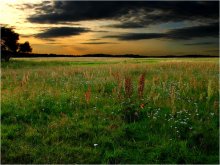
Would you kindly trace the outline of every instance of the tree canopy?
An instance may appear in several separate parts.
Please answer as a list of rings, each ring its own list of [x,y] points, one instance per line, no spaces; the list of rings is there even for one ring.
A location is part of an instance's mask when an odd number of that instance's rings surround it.
[[[24,52],[25,53],[32,52],[32,49],[28,41],[24,42],[26,43],[20,44],[19,45],[19,52]]]
[[[1,50],[4,51],[16,52],[18,48],[18,46],[19,34],[14,32],[15,31],[11,28],[6,27],[2,27],[1,30]]]
[[[24,53],[32,52],[32,49],[29,43],[29,42],[26,41],[25,43],[21,44],[18,43],[19,38],[19,34],[14,31],[13,28],[7,27],[1,27],[1,60],[9,61],[10,57],[14,54],[21,53],[23,52]]]

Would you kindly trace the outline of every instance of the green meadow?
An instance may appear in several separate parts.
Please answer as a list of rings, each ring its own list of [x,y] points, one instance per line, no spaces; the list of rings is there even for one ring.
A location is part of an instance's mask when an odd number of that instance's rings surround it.
[[[12,59],[7,63],[1,63],[1,163],[11,164],[16,163],[54,164],[63,163],[72,163],[95,164],[99,163],[120,164],[165,164],[174,163],[219,164],[219,58],[156,59],[106,58],[29,58],[23,59]]]

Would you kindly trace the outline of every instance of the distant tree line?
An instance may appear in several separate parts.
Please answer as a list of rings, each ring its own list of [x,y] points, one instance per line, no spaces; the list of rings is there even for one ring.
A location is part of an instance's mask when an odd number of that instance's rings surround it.
[[[27,41],[24,43],[18,43],[19,38],[19,34],[15,32],[14,32],[13,28],[5,27],[1,27],[1,61],[5,61],[8,62],[10,58],[11,57],[20,53],[28,53],[32,52],[32,49],[28,41]]]

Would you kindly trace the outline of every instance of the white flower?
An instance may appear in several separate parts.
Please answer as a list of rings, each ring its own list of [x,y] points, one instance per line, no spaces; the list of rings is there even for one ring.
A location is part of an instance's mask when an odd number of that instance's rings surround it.
[[[94,147],[98,146],[98,144],[94,144]]]
[[[215,113],[210,113],[211,116],[215,115],[213,114]]]

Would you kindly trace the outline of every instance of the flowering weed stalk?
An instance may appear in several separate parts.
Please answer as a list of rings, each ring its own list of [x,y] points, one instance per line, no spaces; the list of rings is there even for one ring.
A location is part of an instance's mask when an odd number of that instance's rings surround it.
[[[145,81],[145,74],[141,74],[141,75],[139,79],[138,88],[138,95],[140,99],[143,98],[144,89]]]

